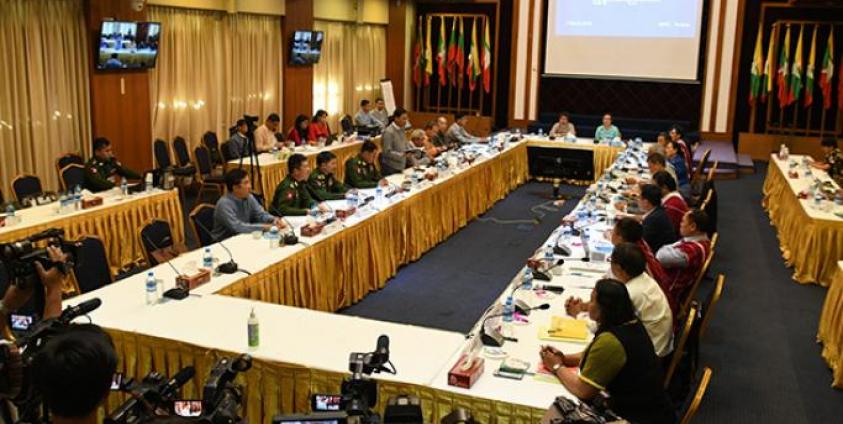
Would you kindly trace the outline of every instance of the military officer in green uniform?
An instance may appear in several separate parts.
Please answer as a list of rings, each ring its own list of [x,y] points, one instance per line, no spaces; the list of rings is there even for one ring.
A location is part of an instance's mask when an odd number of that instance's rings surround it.
[[[826,171],[829,175],[831,177],[837,181],[843,180],[843,155],[838,147],[837,140],[832,137],[826,137],[821,142],[821,147],[824,154],[824,158],[822,162],[816,162],[812,163],[813,167]]]
[[[95,138],[93,145],[94,156],[89,159],[85,166],[85,178],[84,182],[85,188],[93,192],[98,192],[108,190],[114,187],[118,181],[118,177],[129,179],[141,179],[141,176],[136,172],[125,167],[114,157],[110,141],[103,137]]]
[[[307,183],[309,189],[312,196],[319,201],[334,200],[343,200],[348,189],[346,185],[336,180],[335,173],[337,166],[337,159],[335,155],[327,150],[318,154],[316,160],[318,168],[311,173]]]
[[[288,170],[288,174],[276,188],[271,205],[270,213],[279,214],[286,216],[306,215],[309,211],[317,202],[311,195],[307,186],[307,179],[310,173],[310,167],[306,157],[300,154],[294,154],[287,160]],[[319,204],[320,211],[324,211],[326,206]]]
[[[361,147],[361,152],[356,156],[347,160],[345,164],[345,180],[346,184],[354,188],[373,188],[379,185],[385,185],[386,181],[374,164],[376,157],[378,148],[376,144],[370,140],[366,140]]]

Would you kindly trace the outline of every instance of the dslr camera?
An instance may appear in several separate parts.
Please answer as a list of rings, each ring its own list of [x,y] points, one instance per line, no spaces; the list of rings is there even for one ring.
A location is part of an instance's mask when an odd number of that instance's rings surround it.
[[[73,267],[77,254],[78,244],[66,241],[64,237],[65,233],[63,229],[52,228],[16,241],[5,243],[0,243],[0,258],[7,273],[10,282],[22,288],[28,287],[40,282],[35,267],[35,262],[40,262],[46,271],[57,265],[65,275],[67,266]],[[64,263],[55,263],[50,259],[45,247],[39,247],[45,245],[59,247],[64,253],[68,254],[68,260]]]

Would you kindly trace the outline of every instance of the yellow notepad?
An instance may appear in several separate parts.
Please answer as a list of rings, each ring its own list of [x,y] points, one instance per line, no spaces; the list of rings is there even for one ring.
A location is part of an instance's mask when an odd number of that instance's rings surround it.
[[[539,338],[545,340],[574,341],[585,341],[588,336],[588,329],[585,321],[566,317],[553,316],[549,327],[540,326],[539,331]]]

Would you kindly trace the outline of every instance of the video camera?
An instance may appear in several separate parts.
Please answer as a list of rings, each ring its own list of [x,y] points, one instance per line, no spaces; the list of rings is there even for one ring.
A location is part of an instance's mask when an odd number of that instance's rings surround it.
[[[259,120],[258,116],[245,115],[245,113],[242,118],[247,124],[247,138],[253,139],[253,134],[257,127],[257,123]],[[237,131],[238,128],[236,124],[229,128],[229,136],[233,136]]]
[[[98,297],[73,306],[67,307],[58,318],[44,320],[35,324],[29,332],[13,342],[3,340],[0,344],[0,399],[7,399],[14,403],[18,410],[18,423],[32,423],[47,422],[46,417],[40,417],[41,413],[47,409],[43,404],[40,393],[36,391],[31,381],[31,366],[35,357],[51,338],[69,326],[74,319],[98,308],[102,302]]]
[[[7,243],[0,243],[0,258],[6,270],[10,282],[22,288],[26,288],[40,281],[35,268],[35,263],[40,262],[46,271],[57,265],[65,274],[67,265],[72,267],[77,255],[78,243],[67,242],[64,238],[65,233],[63,229],[52,228],[19,240]],[[69,256],[68,260],[61,265],[51,261],[45,247],[38,247],[38,243],[47,240],[46,245],[58,247]]]
[[[177,398],[178,390],[195,375],[195,369],[191,366],[181,369],[173,378],[166,380],[164,376],[156,372],[151,372],[139,382],[129,380],[118,389],[130,393],[132,397],[105,419],[105,424],[125,424],[153,422],[158,418],[170,417],[176,415],[193,419],[189,421],[213,424],[229,424],[246,423],[240,416],[241,404],[243,399],[242,388],[232,383],[237,374],[252,368],[252,358],[248,355],[243,354],[232,360],[225,358],[220,359],[211,371],[204,387],[201,408],[192,408],[197,401],[185,401]],[[181,408],[186,405],[191,408]]]

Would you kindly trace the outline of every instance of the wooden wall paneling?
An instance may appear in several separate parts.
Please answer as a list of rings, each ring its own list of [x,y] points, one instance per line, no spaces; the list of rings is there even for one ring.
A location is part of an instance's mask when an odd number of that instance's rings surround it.
[[[721,75],[721,66],[723,47],[723,37],[725,30],[725,17],[728,4],[725,1],[720,4],[719,12],[719,16],[711,18],[713,22],[716,18],[718,22],[717,26],[718,30],[717,37],[717,47],[718,51],[715,54],[714,76],[713,81],[714,85],[712,89],[712,104],[713,112],[717,112],[716,104],[718,104]],[[716,123],[717,115],[716,113],[710,113],[709,116],[710,117],[709,128],[712,132],[716,132],[717,127]]]
[[[106,19],[140,21],[146,20],[146,8],[140,12],[133,11],[129,1],[99,0],[87,0],[85,4],[85,16],[89,43],[90,89],[92,132],[94,137],[105,137],[112,141],[115,153],[125,165],[139,171],[150,169],[153,165],[151,147],[151,113],[148,74],[146,70],[124,71],[95,71],[95,59],[101,22]]]
[[[391,80],[393,87],[396,105],[402,105],[406,108],[409,107],[409,99],[404,99],[405,69],[405,57],[408,53],[405,49],[405,40],[408,35],[406,29],[407,2],[399,0],[389,0],[389,22],[386,29],[386,78]]]
[[[737,15],[737,24],[734,36],[734,52],[732,62],[732,79],[730,87],[728,114],[727,117],[727,127],[726,131],[730,136],[734,137],[735,127],[735,107],[738,97],[737,98],[740,70],[740,66],[742,54],[743,34],[742,29],[745,17],[746,9],[746,0],[739,0]],[[765,44],[762,48],[766,48]]]
[[[313,66],[291,66],[286,58],[282,68],[283,74],[284,97],[283,102],[283,120],[282,124],[285,131],[292,126],[298,114],[312,115],[315,111],[313,109]],[[314,13],[313,0],[286,0],[286,13],[282,27],[284,38],[282,47],[285,53],[285,59],[288,52],[292,36],[296,30],[312,30],[314,25]]]

